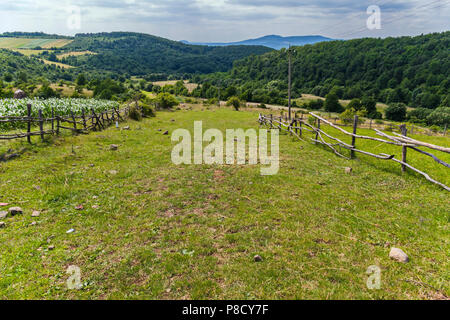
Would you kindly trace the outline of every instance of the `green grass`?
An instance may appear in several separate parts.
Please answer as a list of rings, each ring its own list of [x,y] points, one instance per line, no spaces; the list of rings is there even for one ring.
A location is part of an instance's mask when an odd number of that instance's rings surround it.
[[[228,109],[195,111],[159,112],[157,117],[140,122],[129,122],[131,131],[121,131],[114,128],[84,136],[59,138],[51,143],[34,145],[19,159],[0,164],[0,201],[20,206],[25,210],[25,215],[6,219],[6,228],[0,229],[0,298],[55,299],[397,299],[436,299],[449,294],[448,232],[449,212],[449,193],[414,174],[402,174],[398,164],[362,157],[353,161],[341,159],[322,147],[297,141],[285,134],[280,137],[281,172],[274,176],[260,176],[259,166],[174,166],[170,159],[173,142],[157,130],[192,129],[194,120],[204,120],[203,128],[257,128],[257,112],[235,112]],[[84,289],[76,291],[66,289],[67,269],[71,264],[81,267]],[[382,289],[373,291],[366,288],[367,268],[377,264],[382,270]],[[411,154],[411,160],[429,167],[430,174],[449,182],[448,169],[436,167]],[[388,256],[391,245],[402,248],[412,260],[407,264],[392,262]],[[448,145],[448,139],[428,137],[436,143]],[[120,144],[119,151],[109,151],[109,144]],[[30,217],[33,210],[42,210],[40,218]],[[257,253],[263,257],[263,262],[257,263],[252,260]],[[350,175],[343,173],[348,165],[355,171]],[[17,150],[23,145],[15,142],[12,147]],[[85,210],[74,210],[81,203]],[[71,227],[77,232],[65,234]]]

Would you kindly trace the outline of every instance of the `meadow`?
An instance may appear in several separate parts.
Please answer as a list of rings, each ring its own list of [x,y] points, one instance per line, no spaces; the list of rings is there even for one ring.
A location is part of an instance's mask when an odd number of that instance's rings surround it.
[[[447,192],[410,172],[402,173],[397,164],[361,156],[351,161],[337,157],[326,149],[308,142],[301,142],[288,135],[280,135],[280,173],[273,176],[260,176],[260,166],[214,165],[174,165],[171,161],[172,142],[169,135],[177,128],[193,129],[193,121],[203,121],[204,129],[256,128],[259,110],[250,108],[238,112],[228,109],[187,104],[186,109],[173,112],[158,112],[156,118],[124,123],[130,130],[112,128],[82,136],[64,136],[45,143],[37,142],[30,146],[21,142],[11,143],[11,149],[26,148],[21,158],[0,164],[0,203],[23,207],[24,214],[3,220],[6,225],[0,231],[0,299],[55,299],[374,299],[444,299],[450,295],[448,248],[449,197]],[[435,167],[431,160],[411,154],[411,162],[428,166],[429,173],[449,182],[450,177],[446,168]],[[66,285],[68,266],[80,267],[82,286],[81,290],[69,290]],[[367,289],[368,268],[373,265],[381,267],[381,289]],[[410,263],[403,264],[388,259],[392,246],[402,248],[410,256]],[[433,143],[449,146],[449,139],[442,137],[421,137]],[[361,148],[382,148],[363,141],[356,143]],[[35,209],[41,212],[39,217],[30,216]],[[119,146],[117,151],[110,151],[111,143]],[[345,167],[353,167],[352,175],[345,172]],[[260,255],[263,261],[255,262],[254,255]]]
[[[57,39],[25,38],[1,37],[0,38],[0,48],[11,49],[33,49],[37,47],[40,47],[44,49],[47,49],[55,47],[59,48],[69,44],[73,40],[63,39]]]

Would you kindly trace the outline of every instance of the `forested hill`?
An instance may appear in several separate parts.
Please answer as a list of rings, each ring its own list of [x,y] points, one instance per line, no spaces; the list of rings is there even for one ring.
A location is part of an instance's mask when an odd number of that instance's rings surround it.
[[[388,103],[403,102],[414,107],[436,108],[450,93],[450,32],[445,32],[413,37],[409,37],[378,39],[369,38],[346,41],[337,41],[327,42],[295,48],[293,55],[293,86],[295,92],[308,92],[325,97],[332,89],[344,99],[360,98],[364,96],[373,96],[379,101]],[[287,53],[285,49],[260,56],[246,58],[235,63],[235,67],[226,75],[230,79],[239,79],[240,84],[245,84],[249,87],[260,87],[274,80],[287,81]]]
[[[262,46],[246,46],[214,47],[190,45],[146,34],[122,32],[86,34],[79,34],[75,36],[74,41],[63,48],[80,51],[89,50],[98,54],[80,57],[68,57],[63,62],[87,71],[92,70],[99,70],[109,71],[124,75],[144,75],[153,73],[180,74],[207,73],[230,70],[234,61],[252,55],[259,55],[273,50]]]

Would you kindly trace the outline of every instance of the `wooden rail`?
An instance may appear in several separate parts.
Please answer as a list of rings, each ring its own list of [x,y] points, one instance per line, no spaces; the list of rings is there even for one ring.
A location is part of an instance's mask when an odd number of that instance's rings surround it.
[[[337,155],[346,159],[354,159],[357,152],[366,155],[382,160],[391,160],[401,164],[403,173],[409,169],[424,176],[427,180],[444,188],[445,190],[450,191],[449,187],[432,178],[426,173],[414,167],[407,163],[407,155],[408,149],[415,151],[430,157],[439,164],[444,166],[450,169],[450,165],[440,159],[432,153],[424,151],[418,148],[427,148],[446,153],[450,153],[450,148],[430,144],[407,137],[407,130],[406,126],[401,126],[402,134],[388,135],[376,129],[373,130],[380,138],[362,135],[357,134],[359,116],[355,116],[353,123],[353,131],[349,132],[337,125],[311,112],[309,114],[314,121],[309,121],[302,117],[289,120],[285,117],[277,117],[271,114],[267,116],[260,114],[258,121],[261,125],[265,125],[288,133],[295,136],[300,140],[304,141],[304,131],[314,134],[314,138],[309,138],[313,143],[323,145],[331,149]],[[378,154],[358,149],[356,148],[357,139],[364,139],[401,147],[402,149],[402,160],[395,159],[395,156],[382,153]],[[352,143],[348,144],[324,131],[324,125],[327,125],[335,129],[352,138]],[[337,150],[340,148],[350,150],[350,157],[347,157]],[[332,142],[327,142],[324,137],[334,141]]]

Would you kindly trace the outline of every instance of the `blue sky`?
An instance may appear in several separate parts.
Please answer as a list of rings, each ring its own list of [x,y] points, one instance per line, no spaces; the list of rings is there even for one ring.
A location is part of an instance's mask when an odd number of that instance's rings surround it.
[[[0,0],[0,32],[11,31],[39,31],[70,35],[87,32],[120,31],[132,31],[152,34],[175,40],[186,40],[200,42],[212,41],[216,42],[235,41],[271,34],[287,35],[322,35],[342,39],[365,37],[378,37],[410,35],[450,30],[450,0],[320,0],[316,1],[302,0],[117,0]],[[378,5],[381,10],[381,29],[369,30],[365,24],[369,16],[366,11],[370,5]]]

